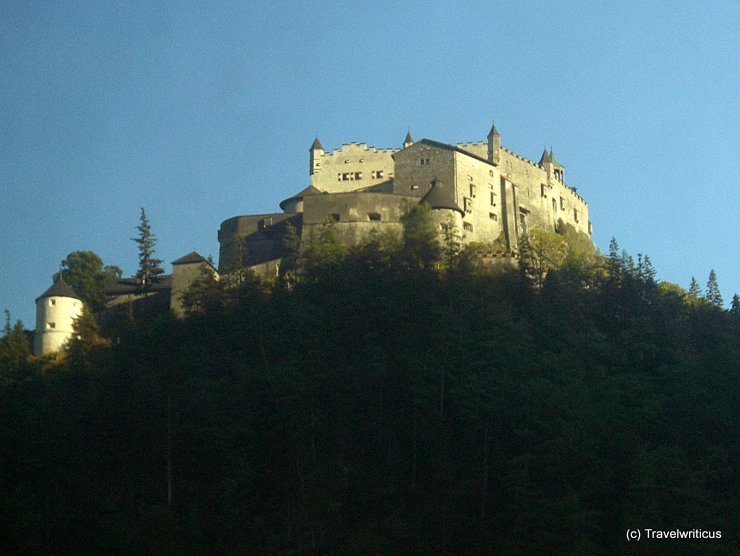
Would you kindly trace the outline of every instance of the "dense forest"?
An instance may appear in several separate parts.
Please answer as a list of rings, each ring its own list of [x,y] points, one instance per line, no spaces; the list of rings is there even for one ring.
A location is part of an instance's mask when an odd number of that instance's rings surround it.
[[[25,332],[8,321],[0,347],[0,540],[3,553],[32,554],[88,553],[115,554],[729,554],[738,552],[737,520],[740,509],[740,306],[722,309],[715,277],[704,293],[657,281],[649,257],[630,258],[613,240],[608,256],[597,255],[589,241],[562,227],[556,232],[534,232],[522,248],[519,269],[492,264],[483,245],[462,245],[455,229],[447,228],[441,242],[424,206],[407,215],[403,236],[373,235],[362,245],[345,250],[329,222],[299,250],[287,242],[285,272],[269,284],[238,268],[219,282],[206,271],[187,295],[188,319],[150,312],[123,319],[103,331],[87,316],[65,355],[40,359],[32,357]],[[721,539],[626,541],[627,529],[721,531]]]

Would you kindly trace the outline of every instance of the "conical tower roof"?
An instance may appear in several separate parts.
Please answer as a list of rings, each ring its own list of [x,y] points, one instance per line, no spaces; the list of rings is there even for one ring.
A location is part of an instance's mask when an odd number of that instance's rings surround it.
[[[552,162],[554,166],[560,168],[560,169],[564,169],[564,168],[556,159],[553,153],[552,147],[551,146],[549,154],[550,162]]]
[[[40,296],[36,300],[49,297],[67,297],[77,299],[81,299],[74,289],[67,284],[63,278],[63,277],[60,271],[57,279],[52,286],[48,289]]]
[[[495,121],[492,125],[491,129],[489,132],[488,136],[500,136],[500,135],[497,129],[496,130]]]
[[[542,155],[540,160],[538,164],[543,165],[551,161],[551,160],[546,147],[544,147]]]
[[[454,210],[464,215],[464,211],[458,206],[456,204],[452,198],[452,195],[448,195],[448,191],[444,184],[438,180],[434,180],[431,187],[421,200],[421,203],[428,203],[432,209],[443,209]]]
[[[404,144],[411,143],[412,145],[414,141],[413,140],[410,130],[408,130],[404,140]]]
[[[321,150],[323,151],[324,149],[318,137],[319,136],[317,136],[312,144],[310,148],[310,150]]]

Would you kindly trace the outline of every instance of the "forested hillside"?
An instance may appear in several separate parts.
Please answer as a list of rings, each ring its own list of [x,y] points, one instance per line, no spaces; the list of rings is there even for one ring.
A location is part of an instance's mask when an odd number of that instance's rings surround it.
[[[599,256],[561,230],[560,237],[533,237],[521,271],[487,266],[480,246],[461,247],[453,230],[438,244],[423,210],[407,220],[404,238],[374,237],[360,247],[344,251],[328,223],[302,253],[287,257],[292,270],[271,284],[262,284],[246,271],[220,283],[204,275],[189,294],[189,319],[147,314],[107,331],[86,330],[64,358],[39,360],[29,356],[22,331],[8,328],[0,354],[0,537],[4,553],[397,554],[729,554],[738,550],[737,519],[740,513],[740,315],[672,285],[657,283],[649,259],[623,257],[614,242],[610,256]],[[642,528],[722,531],[720,540],[689,541],[645,540],[627,545],[626,530]]]

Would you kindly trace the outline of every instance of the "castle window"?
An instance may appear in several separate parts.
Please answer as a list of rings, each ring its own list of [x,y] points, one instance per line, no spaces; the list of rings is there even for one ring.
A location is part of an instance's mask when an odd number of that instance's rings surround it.
[[[340,173],[338,173],[338,181],[342,181],[342,174]]]
[[[364,159],[359,159],[359,163],[364,163]]]
[[[470,175],[467,176],[467,177],[469,181],[473,181],[473,177]]]
[[[372,179],[380,179],[384,177],[384,173],[383,170],[373,170],[371,174]]]
[[[472,213],[473,206],[473,202],[471,198],[467,197],[464,197],[464,209],[466,213]]]
[[[593,225],[591,221],[589,221],[588,224],[588,234],[591,235],[592,235],[593,227]]]
[[[47,323],[47,328],[50,329],[55,329],[56,327],[56,326],[55,322],[51,322]]]
[[[265,230],[271,226],[272,224],[272,219],[270,216],[269,218],[265,218],[260,220],[258,223],[259,230]]]
[[[381,217],[380,213],[372,212],[370,213],[368,213],[368,220],[371,221],[381,221]]]
[[[556,213],[557,211],[557,203],[555,199],[553,197],[552,202],[553,212]]]
[[[418,185],[414,184],[415,185],[411,185],[410,188],[412,190],[416,190],[420,187]]]
[[[344,160],[344,164],[348,164],[349,162],[349,160]]]
[[[495,213],[489,213],[489,218],[492,220],[497,221],[498,219],[497,214]]]
[[[494,176],[494,174],[493,170],[489,170],[489,176],[492,177]]]
[[[332,213],[327,217],[331,219],[335,222],[339,222],[340,220],[340,214],[336,213]]]
[[[577,209],[574,209],[574,220],[577,224],[579,221],[579,213]]]
[[[473,226],[472,224],[468,222],[464,222],[463,225],[464,230],[468,232],[473,232]]]
[[[54,306],[55,304],[56,306],[56,299],[50,299],[49,301],[50,305]]]
[[[471,198],[475,198],[476,188],[477,187],[473,184],[470,184],[470,194]]]
[[[420,165],[429,165],[430,163],[430,159],[428,158],[421,158],[420,161]]]
[[[562,197],[560,197],[560,208],[561,210],[565,210],[565,199]]]
[[[354,179],[357,180],[361,180],[362,178],[362,172],[355,172],[354,175]]]
[[[350,179],[350,173],[342,173],[341,175],[341,179],[342,181],[346,181]]]
[[[541,197],[545,198],[547,197],[546,192],[546,186],[545,184],[541,184]]]
[[[490,195],[490,205],[495,207],[496,205],[495,199],[496,195],[494,192],[491,192]]]

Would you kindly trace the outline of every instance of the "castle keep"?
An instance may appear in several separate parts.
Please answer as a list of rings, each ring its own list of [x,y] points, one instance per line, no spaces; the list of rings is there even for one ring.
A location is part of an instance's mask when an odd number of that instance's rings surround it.
[[[275,274],[284,255],[283,238],[287,223],[291,223],[301,237],[308,237],[312,230],[330,218],[335,221],[340,238],[348,245],[361,241],[373,230],[402,229],[401,218],[411,203],[428,203],[440,225],[452,219],[462,234],[464,242],[497,243],[507,254],[516,254],[519,240],[529,229],[540,228],[551,230],[561,221],[590,236],[592,231],[586,201],[565,182],[565,169],[546,148],[537,164],[502,146],[500,134],[493,125],[485,142],[452,145],[426,139],[415,142],[408,132],[401,149],[378,149],[357,143],[345,144],[338,150],[326,152],[317,137],[309,149],[309,186],[280,203],[281,213],[236,216],[222,222],[218,234],[220,247],[219,269],[228,268],[236,252],[233,248],[237,241],[246,241],[246,264],[262,274]]]

